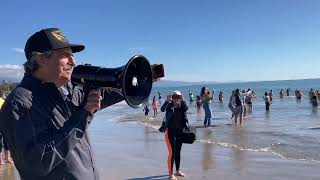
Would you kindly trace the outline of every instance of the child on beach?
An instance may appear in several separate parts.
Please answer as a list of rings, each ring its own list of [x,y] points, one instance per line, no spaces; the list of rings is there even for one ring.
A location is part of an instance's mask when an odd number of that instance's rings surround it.
[[[145,116],[147,120],[148,118],[148,114],[150,110],[149,109],[148,104],[146,101],[144,108]]]
[[[201,114],[201,107],[202,103],[201,98],[198,94],[196,97],[196,103],[197,113],[200,114]]]
[[[158,101],[155,95],[153,98],[152,107],[153,105],[154,117],[153,115],[154,118],[157,117],[158,111]]]

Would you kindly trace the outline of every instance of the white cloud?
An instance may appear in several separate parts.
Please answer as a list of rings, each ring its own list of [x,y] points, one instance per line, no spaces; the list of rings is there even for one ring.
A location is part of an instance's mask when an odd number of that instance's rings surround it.
[[[22,78],[24,73],[24,69],[22,65],[17,65],[3,64],[1,65],[0,63],[0,78],[1,82],[3,80],[15,82],[19,82]]]
[[[19,53],[24,53],[24,49],[20,48],[11,48],[11,50],[12,50]]]

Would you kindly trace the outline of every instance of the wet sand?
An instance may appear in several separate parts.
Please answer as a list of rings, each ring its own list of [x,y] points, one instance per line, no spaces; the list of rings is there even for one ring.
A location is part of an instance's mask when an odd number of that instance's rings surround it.
[[[291,160],[279,158],[278,156],[262,152],[251,152],[222,147],[214,144],[197,142],[191,145],[183,145],[182,150],[182,155],[181,170],[188,176],[180,179],[190,179],[194,180],[203,179],[249,180],[292,179],[300,180],[303,179],[320,179],[320,174],[317,172],[320,167],[320,163],[314,162]],[[106,143],[100,144],[96,146],[97,161],[102,179],[125,179],[129,180],[168,179],[166,166],[167,152],[163,134],[157,132],[157,130],[132,123],[118,123],[112,125],[112,137],[117,139],[106,138]],[[212,129],[207,129],[199,136],[210,136],[212,133]],[[117,144],[114,143],[116,139]]]
[[[150,179],[157,180],[168,179],[167,172],[166,162],[168,151],[164,139],[164,134],[159,133],[156,129],[142,125],[134,121],[126,120],[123,122],[110,122],[106,116],[102,113],[96,116],[89,130],[98,167],[100,174],[100,179],[105,180],[146,180]],[[186,175],[185,180],[213,179],[236,180],[278,180],[290,180],[316,180],[320,179],[320,175],[318,171],[320,167],[320,163],[316,162],[285,159],[267,152],[256,152],[244,151],[229,147],[223,147],[216,144],[199,142],[189,145],[183,145],[182,150],[182,156],[181,169]],[[13,166],[8,165],[0,166],[0,180],[16,180],[20,179]],[[210,128],[201,130],[197,135],[204,139],[210,139],[213,134],[214,129]]]

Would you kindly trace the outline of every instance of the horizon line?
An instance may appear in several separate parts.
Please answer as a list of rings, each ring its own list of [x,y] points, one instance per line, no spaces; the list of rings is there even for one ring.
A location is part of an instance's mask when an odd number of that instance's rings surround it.
[[[201,82],[208,83],[222,84],[229,83],[243,83],[260,82],[266,82],[283,81],[287,81],[304,80],[311,80],[320,79],[319,77],[314,77],[316,78],[306,78],[286,79],[270,80],[237,80],[221,81],[191,81],[175,80],[168,79],[160,80],[161,81],[173,81],[187,83],[203,83]]]
[[[320,79],[319,77],[314,77],[316,78],[303,78],[291,79],[287,79],[269,80],[238,80],[220,81],[186,81],[180,80],[164,79],[160,79],[160,81],[158,82],[165,81],[172,81],[184,83],[210,83],[219,84],[236,83],[243,83],[260,82],[266,82],[283,81],[287,81],[304,80],[311,80]],[[3,82],[18,83],[22,80],[18,81],[14,81],[10,80],[0,79],[0,83]]]

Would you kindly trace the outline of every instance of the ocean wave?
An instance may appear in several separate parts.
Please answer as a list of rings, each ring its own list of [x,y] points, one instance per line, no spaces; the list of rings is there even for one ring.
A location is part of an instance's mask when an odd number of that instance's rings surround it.
[[[240,151],[256,152],[260,152],[271,153],[281,158],[289,160],[309,161],[313,162],[320,163],[320,161],[315,159],[297,158],[286,157],[286,156],[273,150],[275,147],[281,145],[281,143],[280,142],[274,143],[269,146],[256,149],[251,148],[247,148],[239,147],[238,145],[224,142],[217,142],[207,139],[197,139],[196,141],[200,143],[216,144],[223,147],[228,148],[232,148],[236,149]]]
[[[320,130],[320,126],[315,126],[317,127],[309,127],[306,129],[313,130]]]
[[[157,130],[162,126],[157,124],[152,124],[148,122],[140,122],[140,124],[148,127],[153,129]]]

